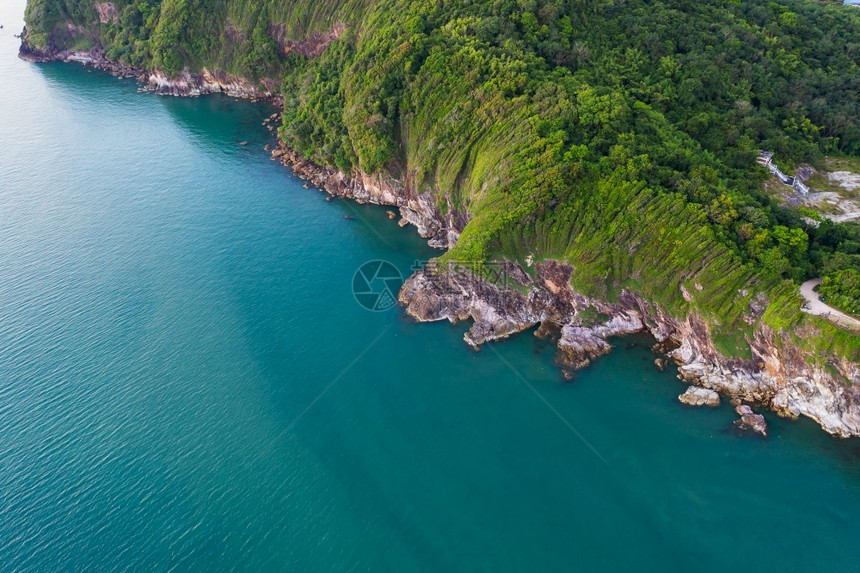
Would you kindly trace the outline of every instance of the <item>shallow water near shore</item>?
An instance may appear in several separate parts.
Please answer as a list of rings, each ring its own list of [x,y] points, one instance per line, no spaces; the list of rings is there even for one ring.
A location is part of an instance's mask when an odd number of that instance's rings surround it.
[[[367,260],[387,259],[407,275],[415,263],[436,254],[409,228],[400,228],[379,208],[323,199],[262,150],[273,138],[261,124],[270,107],[218,96],[183,99],[137,93],[137,84],[72,64],[29,64],[16,58],[23,1],[0,5],[0,194],[0,570],[417,570],[725,570],[729,568],[852,571],[860,560],[860,441],[833,439],[808,420],[785,421],[765,412],[772,436],[767,440],[738,438],[729,428],[735,414],[727,403],[716,409],[687,409],[676,400],[684,389],[671,369],[659,373],[644,338],[618,339],[614,352],[565,384],[553,361],[553,347],[528,333],[473,353],[461,340],[467,325],[414,324],[397,309],[369,313],[354,300],[350,287],[356,269]]]

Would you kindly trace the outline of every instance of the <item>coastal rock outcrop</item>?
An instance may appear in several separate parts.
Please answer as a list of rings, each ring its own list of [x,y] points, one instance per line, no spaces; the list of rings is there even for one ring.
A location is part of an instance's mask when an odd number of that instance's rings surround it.
[[[755,434],[763,437],[767,437],[767,425],[763,416],[754,412],[750,406],[742,404],[735,408],[736,412],[740,415],[740,419],[733,422],[736,429],[740,432],[746,434]]]
[[[559,354],[558,358],[559,362],[570,369],[576,370],[588,366],[593,359],[610,352],[611,346],[606,340],[600,337],[591,329],[579,326],[565,325],[562,329],[562,336],[558,343]],[[565,371],[569,377],[569,370]]]
[[[720,405],[719,393],[709,389],[696,386],[690,386],[684,393],[678,396],[679,401],[687,405],[694,406],[704,406],[715,407]]]
[[[30,45],[26,40],[22,40],[19,52],[19,57],[27,61],[39,63],[53,61],[74,62],[100,69],[119,77],[134,78],[142,81],[144,73],[143,69],[121,64],[108,60],[100,50],[83,51],[61,50],[40,50]]]
[[[204,67],[200,73],[192,73],[185,68],[178,76],[170,77],[159,71],[153,71],[144,75],[144,82],[148,88],[161,95],[192,96],[214,93],[223,93],[234,97],[251,98],[270,98],[277,89],[277,84],[274,80],[262,79],[259,84],[253,84],[242,78],[222,71],[211,71]]]
[[[752,360],[725,357],[715,348],[706,322],[693,313],[683,319],[673,318],[635,292],[623,291],[615,303],[610,304],[577,294],[569,284],[571,267],[553,260],[537,263],[526,293],[486,283],[480,274],[451,268],[444,272],[418,271],[405,282],[399,297],[408,314],[418,321],[474,319],[474,324],[463,338],[474,347],[487,340],[502,338],[540,324],[551,323],[560,328],[558,360],[563,369],[581,368],[610,350],[609,337],[643,331],[648,332],[658,340],[658,346],[678,367],[679,377],[688,382],[746,402],[766,405],[781,415],[791,417],[803,415],[814,419],[829,433],[845,437],[860,436],[860,382],[856,366],[847,361],[831,364],[850,384],[805,358],[788,333],[776,333],[764,325],[759,326],[750,341]]]

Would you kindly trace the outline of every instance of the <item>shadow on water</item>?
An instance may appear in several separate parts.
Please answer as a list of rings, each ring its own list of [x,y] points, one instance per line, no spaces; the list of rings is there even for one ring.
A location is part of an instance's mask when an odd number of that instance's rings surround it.
[[[49,84],[51,89],[61,91],[74,100],[98,100],[100,104],[121,107],[124,114],[153,113],[152,98],[158,102],[157,108],[166,111],[176,126],[189,136],[197,148],[215,156],[228,158],[241,157],[256,164],[271,163],[282,170],[285,178],[284,188],[304,186],[304,182],[293,175],[290,170],[270,161],[270,155],[263,147],[277,143],[277,136],[263,125],[263,120],[278,110],[268,101],[253,102],[220,94],[210,94],[198,97],[161,96],[150,92],[138,93],[139,83],[131,79],[119,79],[103,71],[73,63],[51,62],[33,65]],[[393,207],[373,205],[360,205],[348,200],[336,198],[326,206],[340,220],[337,224],[354,226],[356,240],[376,250],[381,248],[390,253],[393,260],[405,277],[412,273],[415,261],[427,261],[443,252],[427,246],[427,240],[420,237],[411,225],[402,228],[398,225],[399,213],[393,221],[386,215]],[[311,187],[305,190],[309,197],[316,195],[319,201],[324,201],[327,195]]]
[[[157,97],[161,105],[174,119],[177,124],[194,136],[196,142],[205,143],[216,149],[235,144],[247,152],[258,153],[268,161],[268,153],[263,152],[261,148],[266,144],[273,144],[276,140],[276,136],[262,125],[263,120],[276,111],[275,107],[264,101],[254,103],[220,94],[213,94],[197,97],[160,96],[146,92],[146,97]],[[247,142],[247,146],[241,146],[242,142]]]
[[[236,153],[256,153],[268,160],[268,155],[261,149],[265,144],[275,142],[276,136],[262,125],[262,121],[277,110],[270,103],[263,101],[254,103],[220,94],[195,97],[160,96],[151,92],[138,92],[140,83],[132,79],[120,79],[100,70],[74,63],[50,62],[34,65],[52,90],[59,90],[74,99],[98,100],[105,105],[121,106],[125,112],[132,113],[138,110],[153,113],[150,98],[156,98],[162,108],[174,119],[174,123],[190,135],[197,144],[207,149],[222,152],[235,146]]]
[[[74,100],[84,99],[89,100],[96,99],[106,104],[129,105],[135,110],[135,102],[124,99],[120,99],[136,93],[139,86],[136,81],[129,79],[120,79],[102,71],[76,63],[54,62],[45,63],[24,63],[35,69],[47,83],[49,88],[53,91],[61,91],[62,95],[70,97]]]

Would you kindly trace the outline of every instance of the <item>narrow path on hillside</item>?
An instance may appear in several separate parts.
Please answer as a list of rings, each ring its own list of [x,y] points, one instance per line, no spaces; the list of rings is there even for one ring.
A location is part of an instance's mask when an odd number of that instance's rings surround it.
[[[805,300],[802,311],[811,314],[818,315],[840,326],[856,331],[860,331],[860,320],[853,317],[820,301],[819,294],[814,290],[821,282],[822,278],[816,278],[804,282],[801,286],[801,293]]]

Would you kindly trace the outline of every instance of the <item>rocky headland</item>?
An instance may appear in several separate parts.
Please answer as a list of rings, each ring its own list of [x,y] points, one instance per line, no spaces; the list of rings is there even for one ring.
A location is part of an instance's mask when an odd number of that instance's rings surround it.
[[[778,333],[760,323],[749,343],[753,358],[749,360],[725,357],[715,348],[707,321],[693,313],[683,319],[672,317],[634,292],[624,290],[614,304],[592,299],[574,291],[570,284],[573,266],[547,259],[525,269],[517,262],[505,261],[493,264],[490,271],[458,263],[431,265],[408,278],[398,296],[408,315],[420,322],[472,320],[472,326],[464,336],[465,342],[477,350],[484,342],[501,339],[537,327],[535,335],[557,334],[557,361],[566,376],[612,350],[611,337],[647,332],[657,340],[653,350],[676,364],[680,380],[703,389],[701,404],[713,403],[718,392],[737,402],[767,407],[784,417],[796,418],[802,415],[814,419],[828,432],[841,437],[860,436],[860,371],[853,362],[832,360],[829,365],[837,374],[812,364],[786,333]],[[431,196],[419,193],[405,180],[368,175],[358,171],[348,174],[310,162],[282,144],[271,155],[328,194],[367,203],[399,207],[402,225],[413,224],[433,246],[445,249],[454,243],[468,220],[468,214],[450,213],[442,217]],[[762,315],[767,302],[753,299],[748,310],[751,318]],[[756,418],[756,429],[765,422]],[[852,382],[848,386],[840,376]]]
[[[546,260],[524,266],[514,261],[493,262],[489,274],[471,265],[451,264],[433,265],[410,276],[398,295],[407,314],[419,322],[472,320],[472,326],[463,338],[474,349],[489,341],[501,339],[537,327],[536,336],[556,335],[558,363],[567,377],[612,350],[611,338],[632,333],[648,333],[656,339],[654,351],[677,365],[679,379],[697,388],[682,394],[682,402],[693,405],[715,405],[717,392],[731,398],[738,405],[738,428],[766,435],[765,420],[746,404],[767,407],[785,417],[807,416],[818,422],[825,431],[841,437],[860,436],[860,368],[848,360],[831,359],[826,367],[817,366],[793,343],[789,333],[775,332],[759,321],[753,336],[747,339],[753,356],[750,360],[726,357],[715,348],[707,321],[695,314],[675,318],[636,293],[625,289],[612,303],[586,297],[570,287],[573,267],[560,261]],[[299,176],[333,196],[398,208],[401,226],[412,224],[431,246],[446,250],[455,244],[471,215],[450,208],[443,216],[433,195],[418,192],[408,176],[370,175],[357,170],[347,173],[309,161],[282,143],[272,151],[272,158],[288,166]],[[264,80],[257,84],[222,72],[183,73],[170,79],[162,73],[124,66],[108,60],[100,50],[39,52],[23,41],[19,55],[33,62],[59,61],[76,62],[139,81],[145,89],[164,95],[189,96],[217,93],[254,99],[269,98],[278,103],[276,82]],[[753,320],[762,314],[768,301],[752,300],[748,313]]]

